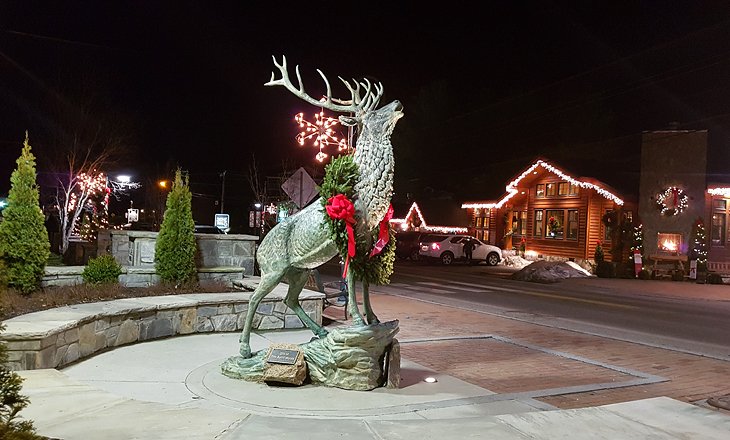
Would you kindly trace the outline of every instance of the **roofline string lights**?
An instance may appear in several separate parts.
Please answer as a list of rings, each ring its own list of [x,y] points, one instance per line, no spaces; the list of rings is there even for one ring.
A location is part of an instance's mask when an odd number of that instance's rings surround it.
[[[408,226],[407,220],[412,214],[415,211],[420,222],[420,229],[433,232],[446,233],[464,233],[468,232],[468,228],[462,227],[428,226],[416,202],[414,202],[404,218],[391,218],[390,222],[394,227],[399,226],[401,230],[406,230]]]
[[[708,194],[717,196],[730,197],[730,188],[726,187],[722,187],[718,188],[708,188],[707,191]]]
[[[533,172],[537,167],[541,166],[545,169],[555,174],[574,185],[586,189],[592,189],[605,198],[610,200],[620,206],[624,204],[623,200],[609,191],[593,183],[579,180],[572,177],[550,164],[542,160],[538,160],[518,177],[506,186],[507,194],[497,202],[491,203],[464,203],[461,207],[465,209],[483,208],[481,209],[501,208],[507,201],[520,192],[517,188],[519,182]]]

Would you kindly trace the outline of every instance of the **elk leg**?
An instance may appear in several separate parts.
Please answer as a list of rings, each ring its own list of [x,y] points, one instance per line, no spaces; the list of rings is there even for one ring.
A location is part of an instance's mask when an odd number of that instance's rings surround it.
[[[255,314],[258,307],[263,298],[271,292],[278,284],[283,276],[283,272],[275,272],[266,274],[262,273],[259,284],[251,296],[249,301],[247,313],[243,329],[239,339],[240,345],[239,353],[244,358],[251,358],[250,341],[250,334],[252,329],[252,325]]]
[[[378,324],[380,321],[374,313],[371,306],[370,302],[369,293],[369,282],[363,280],[363,293],[362,295],[363,299],[363,303],[364,309],[368,324]]]
[[[287,273],[287,278],[289,282],[289,287],[284,302],[314,334],[321,338],[329,334],[323,327],[319,325],[305,312],[301,306],[298,298],[308,278],[309,270],[292,268]]]
[[[357,305],[356,290],[354,275],[353,270],[348,270],[347,277],[348,301],[347,306],[348,312],[351,316],[353,325],[360,326],[366,324],[365,323]]]

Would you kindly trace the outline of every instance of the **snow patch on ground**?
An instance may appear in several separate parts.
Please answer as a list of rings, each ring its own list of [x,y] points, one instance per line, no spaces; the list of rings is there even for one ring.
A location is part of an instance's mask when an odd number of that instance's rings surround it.
[[[509,267],[513,267],[519,269],[521,269],[531,264],[533,261],[523,258],[518,255],[503,255],[503,259],[502,261],[505,266]]]
[[[526,281],[544,283],[554,283],[566,278],[587,277],[592,276],[590,273],[575,263],[569,261],[565,262],[538,260],[524,267],[519,271],[512,274],[512,279]]]

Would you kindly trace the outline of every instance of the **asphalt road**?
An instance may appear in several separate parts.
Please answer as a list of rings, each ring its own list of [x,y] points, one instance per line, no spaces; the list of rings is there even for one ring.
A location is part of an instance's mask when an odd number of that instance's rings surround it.
[[[543,284],[515,281],[508,278],[514,270],[503,267],[453,265],[448,267],[403,261],[398,261],[389,286],[371,286],[371,293],[397,295],[534,323],[692,353],[726,360],[730,359],[730,285],[727,300],[710,300],[693,298],[689,295],[663,295],[655,289],[652,295],[645,291],[648,281],[624,282],[620,290],[584,280],[566,280],[552,284]],[[333,279],[338,273],[338,265],[328,264],[319,269],[327,279]],[[686,282],[681,284],[681,288],[692,289],[696,284]]]

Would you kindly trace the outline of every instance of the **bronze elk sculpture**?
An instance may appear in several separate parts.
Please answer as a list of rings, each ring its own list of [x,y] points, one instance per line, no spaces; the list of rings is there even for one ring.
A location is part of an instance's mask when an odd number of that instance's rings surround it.
[[[295,87],[290,80],[285,56],[279,64],[274,56],[273,61],[282,76],[276,80],[274,72],[265,86],[282,86],[298,97],[311,104],[334,112],[345,113],[338,118],[343,125],[357,127],[358,134],[353,159],[359,169],[359,178],[354,187],[355,234],[362,237],[370,237],[369,232],[378,226],[388,212],[393,191],[394,159],[390,137],[397,122],[403,115],[401,103],[396,100],[378,109],[378,105],[383,93],[383,85],[366,80],[350,82],[339,77],[351,94],[349,100],[333,99],[329,82],[325,75],[317,69],[326,86],[326,97],[322,100],[315,99],[305,92],[298,65],[295,69],[299,85]],[[325,225],[325,212],[321,201],[315,201],[296,214],[276,225],[264,238],[258,249],[257,258],[261,274],[259,284],[252,294],[240,340],[240,353],[243,358],[251,357],[250,338],[254,316],[261,301],[285,276],[289,285],[284,302],[318,338],[326,336],[328,332],[308,316],[299,303],[299,296],[306,283],[310,271],[328,261],[339,253]],[[357,306],[353,270],[347,273],[348,289],[348,312],[352,318],[353,325],[365,325],[365,321]],[[378,319],[372,311],[368,294],[367,283],[363,285],[363,306],[368,323],[377,323]]]

